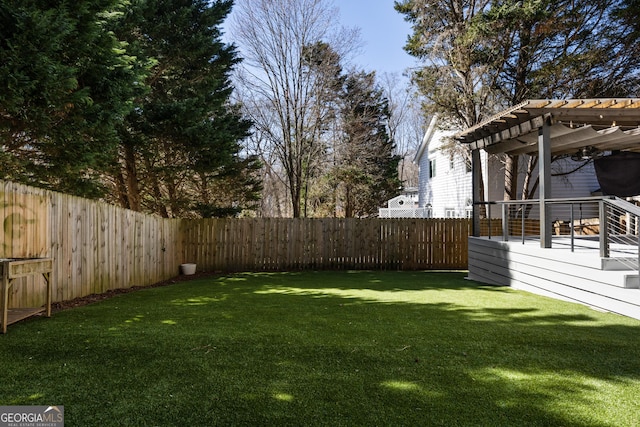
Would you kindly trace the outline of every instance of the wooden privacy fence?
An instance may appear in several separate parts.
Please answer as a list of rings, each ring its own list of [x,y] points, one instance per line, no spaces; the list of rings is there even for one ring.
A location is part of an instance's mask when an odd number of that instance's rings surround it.
[[[261,271],[299,269],[467,269],[467,240],[472,224],[468,219],[213,219],[191,220],[165,219],[139,213],[98,202],[12,183],[0,181],[1,258],[52,258],[51,285],[53,302],[63,301],[116,289],[150,285],[177,276],[180,263],[197,263],[199,271]],[[39,306],[44,303],[43,278],[35,276],[17,279],[9,294],[9,307]]]
[[[142,214],[103,203],[7,182],[0,181],[0,218],[3,222],[0,235],[1,249],[0,258],[52,258],[52,270],[50,276],[53,302],[63,301],[120,288],[149,285],[176,276],[181,259],[180,233],[179,222]],[[45,296],[42,290],[45,281],[39,275],[17,279],[10,289],[9,298],[9,307],[30,307],[44,304]]]
[[[241,271],[257,271],[303,269],[398,269],[409,270],[432,269],[465,269],[467,265],[467,244],[471,221],[464,219],[346,219],[335,218],[313,219],[283,219],[261,218],[257,219],[210,219],[182,221],[184,258],[206,270]]]

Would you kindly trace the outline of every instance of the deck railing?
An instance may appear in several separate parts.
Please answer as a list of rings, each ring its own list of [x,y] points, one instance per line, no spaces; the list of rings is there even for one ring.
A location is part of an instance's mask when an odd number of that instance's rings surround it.
[[[640,208],[634,204],[613,196],[565,199],[546,199],[548,217],[553,218],[553,234],[561,239],[552,239],[552,244],[560,244],[568,238],[571,252],[577,249],[599,251],[601,258],[614,258],[629,269],[640,270],[640,242],[639,238],[640,218]],[[517,238],[524,244],[528,240],[541,238],[539,218],[540,200],[530,200],[498,201],[480,203],[485,205],[490,239],[498,237],[505,241]],[[501,236],[492,235],[491,220],[501,222]]]

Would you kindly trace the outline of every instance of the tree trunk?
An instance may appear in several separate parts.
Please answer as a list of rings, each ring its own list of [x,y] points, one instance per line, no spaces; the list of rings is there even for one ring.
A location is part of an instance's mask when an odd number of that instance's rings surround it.
[[[292,214],[293,218],[300,218],[301,214],[301,194],[299,180],[295,179],[290,179],[290,191],[292,207]]]
[[[148,179],[150,183],[150,189],[154,199],[154,206],[153,211],[158,214],[165,218],[169,218],[169,213],[164,203],[162,203],[162,192],[161,194],[159,179],[156,172],[153,172],[153,167],[148,159],[145,159],[147,170],[148,175],[149,173]]]
[[[138,178],[136,160],[135,151],[133,147],[129,145],[124,145],[124,157],[126,176],[126,195],[128,202],[128,208],[135,211],[141,211],[139,182]]]
[[[117,198],[120,206],[126,209],[132,209],[130,208],[128,195],[126,181],[125,177],[121,168],[115,172],[114,173],[115,186],[116,184]]]
[[[353,203],[351,199],[351,189],[350,185],[346,185],[345,192],[345,218],[349,218],[353,217]]]

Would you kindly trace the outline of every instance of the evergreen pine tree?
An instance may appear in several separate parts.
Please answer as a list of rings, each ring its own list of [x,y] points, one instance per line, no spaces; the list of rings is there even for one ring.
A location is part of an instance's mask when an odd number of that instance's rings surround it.
[[[131,66],[132,58],[125,53],[124,46],[109,30],[120,17],[123,2],[119,0],[81,0],[73,2],[50,2],[42,0],[7,0],[0,3],[0,73],[0,162],[1,178],[44,187],[79,195],[95,197],[101,194],[100,175],[116,147],[115,128],[130,107],[135,87],[136,76]]]
[[[259,184],[252,176],[257,162],[251,158],[242,158],[240,141],[248,135],[250,123],[242,118],[237,107],[229,103],[232,92],[230,73],[239,60],[234,47],[221,42],[220,26],[230,10],[233,1],[179,0],[138,0],[133,6],[118,34],[129,43],[129,51],[150,67],[145,82],[149,92],[136,100],[136,106],[121,129],[120,161],[114,166],[113,177],[120,203],[131,209],[154,212],[166,217],[197,215],[208,216],[236,214],[258,198]]]
[[[347,74],[342,94],[342,142],[339,146],[338,157],[339,161],[331,174],[335,177],[338,191],[338,197],[343,205],[345,217],[364,217],[372,215],[390,198],[396,196],[401,185],[398,175],[399,156],[394,154],[394,144],[389,136],[387,126],[389,115],[388,100],[383,96],[383,91],[376,86],[374,73],[353,72]]]

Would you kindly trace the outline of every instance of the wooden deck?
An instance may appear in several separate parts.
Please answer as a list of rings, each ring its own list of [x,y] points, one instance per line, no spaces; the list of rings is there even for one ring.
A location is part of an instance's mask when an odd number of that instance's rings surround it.
[[[612,248],[612,259],[601,259],[598,249],[598,241],[594,239],[581,239],[577,241],[572,253],[569,239],[565,237],[555,237],[551,249],[540,248],[540,241],[535,239],[526,240],[524,244],[516,237],[509,241],[494,238],[478,237],[469,237],[469,278],[480,282],[507,286],[551,297],[584,304],[602,310],[640,319],[640,291],[638,271],[630,269],[637,264],[637,248],[620,246]]]

